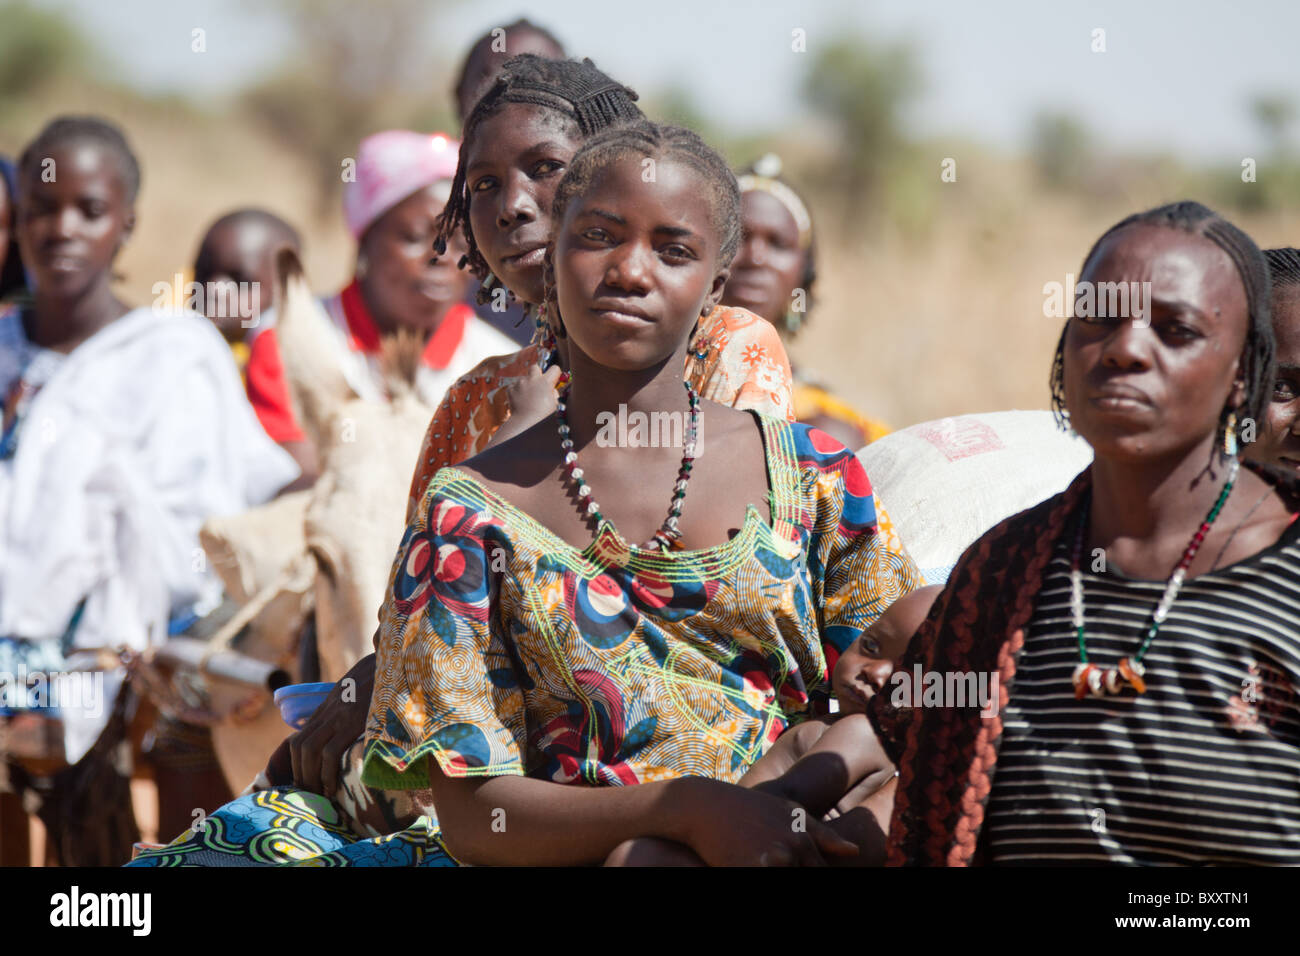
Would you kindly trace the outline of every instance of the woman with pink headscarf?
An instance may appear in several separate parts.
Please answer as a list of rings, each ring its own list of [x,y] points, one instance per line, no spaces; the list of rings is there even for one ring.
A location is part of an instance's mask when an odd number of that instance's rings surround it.
[[[361,142],[353,181],[345,182],[343,199],[347,227],[359,243],[354,278],[342,291],[321,301],[329,318],[344,375],[359,396],[381,398],[384,394],[379,360],[381,339],[403,328],[418,331],[426,342],[415,386],[425,403],[436,407],[448,386],[487,357],[515,350],[515,344],[477,317],[465,303],[468,275],[456,267],[465,250],[459,236],[444,256],[431,263],[428,251],[436,234],[436,221],[448,199],[457,164],[459,143],[443,135],[391,129],[371,136]],[[314,452],[293,411],[272,315],[267,314],[252,336],[247,374],[248,395],[267,434],[297,458],[305,472],[315,472]]]

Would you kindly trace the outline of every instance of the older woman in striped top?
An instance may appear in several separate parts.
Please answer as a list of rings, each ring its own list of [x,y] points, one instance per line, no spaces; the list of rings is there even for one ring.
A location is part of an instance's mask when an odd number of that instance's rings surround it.
[[[1128,218],[1104,234],[1083,262],[1082,281],[1135,284],[1140,308],[1121,315],[1079,299],[1061,338],[1053,375],[1054,404],[1095,450],[1095,462],[1063,493],[1001,524],[966,551],[899,669],[998,675],[1002,706],[990,717],[973,708],[902,708],[887,694],[876,695],[869,710],[886,750],[898,759],[900,776],[887,853],[890,862],[920,864],[1300,864],[1300,527],[1296,475],[1237,458],[1239,441],[1253,438],[1275,385],[1266,259],[1246,235],[1198,203],[1182,202]]]

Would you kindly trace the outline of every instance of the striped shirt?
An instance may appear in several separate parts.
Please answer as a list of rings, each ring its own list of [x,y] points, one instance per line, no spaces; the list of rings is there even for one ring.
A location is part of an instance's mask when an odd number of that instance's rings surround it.
[[[1187,580],[1145,657],[1147,692],[1075,700],[1071,678],[1079,656],[1070,613],[1070,533],[1063,535],[1047,571],[1003,715],[1004,731],[987,811],[985,833],[989,861],[996,864],[1066,864],[1195,865],[1300,864],[1300,521],[1294,522],[1273,546],[1235,564]],[[1085,628],[1090,662],[1108,669],[1135,652],[1166,585],[1133,580],[1111,570],[1091,574],[1085,554],[1083,573]]]

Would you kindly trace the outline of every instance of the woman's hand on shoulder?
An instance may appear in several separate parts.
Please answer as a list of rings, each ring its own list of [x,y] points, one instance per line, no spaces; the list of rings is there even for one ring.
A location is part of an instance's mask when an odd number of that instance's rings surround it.
[[[535,365],[531,365],[526,375],[513,378],[506,388],[511,416],[494,437],[491,444],[496,444],[523,431],[542,420],[555,411],[557,395],[556,387],[560,374],[560,366],[553,366],[544,373]]]

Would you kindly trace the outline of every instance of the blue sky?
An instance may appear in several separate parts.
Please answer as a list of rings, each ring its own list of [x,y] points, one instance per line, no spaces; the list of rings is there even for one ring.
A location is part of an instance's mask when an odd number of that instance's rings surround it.
[[[524,14],[551,27],[576,55],[588,55],[619,79],[647,92],[674,83],[693,86],[700,109],[739,132],[802,122],[797,90],[809,56],[791,51],[791,30],[805,29],[809,52],[827,38],[852,30],[875,37],[911,38],[917,46],[928,82],[908,119],[917,132],[961,135],[1012,148],[1021,143],[1030,115],[1042,107],[1070,110],[1117,148],[1165,149],[1191,160],[1232,159],[1265,152],[1247,106],[1252,93],[1286,91],[1300,100],[1300,4],[1279,0],[1136,0],[1113,2],[1007,0],[920,2],[905,0],[636,0],[547,0],[526,6],[518,0],[477,0],[448,6],[429,42],[430,56],[453,66],[478,32]],[[146,89],[217,93],[229,91],[269,68],[290,38],[271,28],[251,0],[39,0],[36,5],[68,11],[132,82]],[[197,25],[207,29],[207,54],[198,58],[190,52],[190,31]],[[1106,52],[1092,53],[1093,30],[1105,29]],[[363,26],[366,4],[354,3]]]

